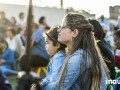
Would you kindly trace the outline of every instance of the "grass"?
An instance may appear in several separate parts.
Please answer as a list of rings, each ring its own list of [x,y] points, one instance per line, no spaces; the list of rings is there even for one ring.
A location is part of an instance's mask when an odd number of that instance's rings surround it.
[[[17,81],[17,77],[13,75],[11,75],[7,77],[7,79],[11,85],[12,86],[12,90],[16,90]]]

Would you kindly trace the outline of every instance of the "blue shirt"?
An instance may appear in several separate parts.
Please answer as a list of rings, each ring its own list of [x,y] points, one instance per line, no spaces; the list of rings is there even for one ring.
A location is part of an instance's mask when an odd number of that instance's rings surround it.
[[[81,49],[79,49],[76,51],[71,55],[67,65],[66,73],[64,74],[62,79],[61,82],[60,89],[56,88],[52,90],[90,90],[91,81],[90,70],[89,71],[90,66],[86,65],[88,69],[86,69],[86,71],[87,75],[83,77],[81,77],[82,75],[83,74],[79,71],[83,69],[80,68],[80,64],[83,59],[84,61],[82,54],[83,54],[83,50]],[[106,75],[103,70],[103,75],[101,87],[101,90],[106,90],[107,86],[105,81],[106,79]],[[83,79],[83,83],[82,81],[83,87],[80,86],[80,80]],[[88,58],[87,58],[88,60],[90,59]]]
[[[102,24],[105,25],[103,24],[107,25],[102,29],[104,29],[108,31],[110,30],[110,26],[109,22],[105,19],[103,20],[100,21],[101,26]]]
[[[5,50],[1,57],[3,59],[6,61],[4,65],[5,66],[9,68],[10,68],[10,65],[14,63],[14,54],[12,50],[8,48],[8,49]]]
[[[51,59],[50,63],[47,70],[46,77],[41,84],[43,88],[43,90],[54,90],[55,86],[55,81],[57,80],[59,72],[60,72],[63,62],[65,58],[65,51],[60,51],[54,55]]]
[[[33,46],[31,51],[33,52],[30,54],[34,55],[37,55],[42,57],[46,59],[49,59],[49,56],[45,48],[46,42],[45,44],[45,39],[44,39],[42,31],[38,29],[39,30],[35,30],[32,35],[32,39],[36,42],[35,43]]]

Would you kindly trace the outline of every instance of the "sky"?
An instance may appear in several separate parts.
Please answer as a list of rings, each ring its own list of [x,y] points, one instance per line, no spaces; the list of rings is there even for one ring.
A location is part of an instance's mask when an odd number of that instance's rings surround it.
[[[64,8],[71,7],[72,7],[77,10],[81,10],[82,9],[90,12],[91,13],[96,14],[97,18],[98,17],[101,15],[106,15],[104,16],[109,17],[109,6],[111,6],[120,5],[120,0],[64,0]],[[53,7],[60,7],[60,0],[33,0],[33,4],[37,6],[42,6],[42,7],[46,6]],[[5,3],[14,4],[27,5],[29,1],[30,0],[0,0],[0,3]]]

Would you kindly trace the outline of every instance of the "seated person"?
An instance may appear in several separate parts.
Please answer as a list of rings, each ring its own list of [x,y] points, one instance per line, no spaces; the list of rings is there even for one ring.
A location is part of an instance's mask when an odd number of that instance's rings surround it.
[[[4,78],[6,78],[6,75],[9,74],[16,74],[17,76],[17,71],[15,71],[11,69],[13,67],[11,67],[14,62],[14,55],[12,50],[8,48],[8,44],[7,43],[4,39],[0,39],[0,56],[1,54],[0,61],[0,69],[2,73]]]
[[[48,31],[45,36],[46,44],[46,49],[48,53],[51,57],[50,63],[49,63],[45,79],[43,79],[42,83],[41,81],[41,85],[43,89],[44,90],[53,90],[55,87],[55,83],[57,79],[63,63],[65,58],[65,48],[66,46],[60,43],[59,43],[57,39],[58,39],[58,31],[57,33],[58,28],[56,28],[58,27],[54,28]],[[37,90],[33,88],[35,88],[35,85],[33,85],[31,90]]]
[[[110,78],[113,79],[115,78],[115,66],[114,57],[114,53],[112,49],[112,48],[109,43],[104,40],[105,35],[104,31],[102,27],[98,21],[94,19],[90,19],[89,22],[93,25],[94,29],[93,31],[94,31],[95,38],[98,46],[102,55],[103,55],[104,60],[110,72]]]
[[[34,67],[46,67],[48,65],[49,61],[49,56],[45,48],[46,42],[45,44],[45,39],[44,39],[42,31],[40,30],[39,29],[38,25],[34,23],[32,29],[31,44],[31,55],[30,64],[31,68]],[[25,57],[27,56],[23,55],[22,59],[21,57],[21,62],[20,60],[22,70],[25,70],[26,65],[25,67],[26,64],[25,59],[26,61]]]
[[[119,30],[115,32],[113,36],[114,36],[114,40],[115,46],[116,49],[120,49],[120,30]],[[120,68],[120,56],[119,55],[115,55],[115,63],[118,68]]]

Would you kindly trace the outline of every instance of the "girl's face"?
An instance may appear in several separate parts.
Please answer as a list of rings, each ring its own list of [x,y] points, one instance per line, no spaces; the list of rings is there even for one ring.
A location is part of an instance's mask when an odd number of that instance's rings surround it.
[[[59,33],[58,37],[58,41],[66,45],[71,43],[73,36],[74,32],[66,26],[66,20],[63,20],[62,24],[61,25],[60,29],[58,29],[58,33]]]
[[[4,43],[0,42],[0,49],[3,49],[5,45]]]
[[[52,41],[48,39],[47,35],[45,38],[46,43],[46,47],[45,45],[47,51],[50,56],[53,56],[56,52],[57,54],[57,52],[59,48],[59,44],[55,46],[54,46]]]
[[[114,43],[118,50],[119,48],[120,50],[120,38],[115,35],[114,36]]]

